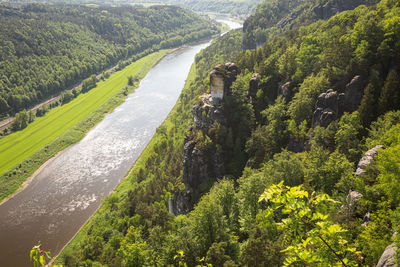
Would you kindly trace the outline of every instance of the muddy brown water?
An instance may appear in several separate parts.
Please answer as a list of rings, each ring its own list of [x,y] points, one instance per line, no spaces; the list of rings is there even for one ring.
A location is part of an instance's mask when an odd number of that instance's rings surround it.
[[[176,102],[181,91],[195,56],[201,49],[208,46],[209,42],[202,43],[183,47],[166,56],[155,66],[151,70],[141,82],[139,88],[129,96],[125,102],[108,115],[78,143],[71,146],[57,156],[46,166],[42,169],[28,186],[14,197],[0,205],[0,266],[12,267],[27,266],[33,266],[29,259],[29,250],[40,240],[44,249],[51,251],[53,255],[57,254],[96,210],[99,206],[101,199],[108,195],[119,183],[150,140],[156,129],[164,120]]]

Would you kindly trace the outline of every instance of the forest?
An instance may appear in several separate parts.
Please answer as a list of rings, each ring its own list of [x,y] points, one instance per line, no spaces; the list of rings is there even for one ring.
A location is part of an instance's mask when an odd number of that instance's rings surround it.
[[[129,59],[133,61],[145,55],[161,49],[176,47],[186,43],[195,41],[215,34],[219,31],[216,26],[192,12],[175,6],[155,6],[147,8],[121,7],[99,7],[59,5],[29,4],[19,7],[0,5],[0,117],[15,114],[78,84],[82,80],[116,65],[119,61]]]
[[[76,4],[93,4],[101,6],[129,6],[133,5],[142,7],[144,6],[161,4],[174,5],[180,6],[197,12],[215,13],[236,16],[247,16],[254,12],[255,7],[262,1],[260,0],[135,0],[131,1],[127,0],[70,0],[31,0],[28,2],[45,3],[53,3]],[[17,4],[25,4],[27,1],[17,0],[8,0],[4,2],[16,5]]]
[[[117,190],[106,199],[100,209],[57,260],[67,266],[262,266],[375,266],[385,250],[399,245],[400,213],[399,203],[400,95],[399,71],[400,63],[400,0],[382,0],[376,4],[365,1],[358,6],[322,19],[316,17],[325,1],[277,1],[265,0],[244,25],[244,35],[239,31],[229,32],[198,55],[179,101],[139,160]],[[206,130],[195,125],[191,110],[204,105],[201,95],[210,91],[210,72],[215,64],[235,62],[239,72],[230,86],[230,94],[224,98],[220,108],[226,122],[222,124],[201,112],[203,119],[213,124]],[[185,153],[190,142],[208,165],[218,164],[220,175],[211,175],[194,188],[187,183],[187,171],[181,169],[190,160]],[[282,19],[293,17],[292,9],[272,11],[262,7],[271,4],[305,5],[317,7],[299,12],[293,7],[300,22],[289,27],[275,25]],[[248,36],[255,36],[256,31],[263,32],[265,41],[257,38],[257,49],[241,50],[249,44]],[[174,215],[169,207],[180,199],[186,206]],[[397,261],[399,257],[392,252],[390,260]],[[228,75],[224,65],[217,70]],[[262,17],[259,12],[271,12]],[[343,1],[332,1],[340,6]]]

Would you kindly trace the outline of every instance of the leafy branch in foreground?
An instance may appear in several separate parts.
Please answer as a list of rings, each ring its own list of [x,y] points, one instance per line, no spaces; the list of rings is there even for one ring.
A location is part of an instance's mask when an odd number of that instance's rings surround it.
[[[45,251],[40,248],[41,245],[39,240],[39,242],[38,245],[36,245],[31,249],[30,254],[30,258],[31,262],[33,260],[34,267],[38,267],[40,263],[40,266],[47,266],[46,262],[46,258],[50,261],[53,259],[49,251]],[[62,267],[62,265],[52,265],[52,267]]]
[[[339,203],[332,199],[326,194],[310,194],[301,187],[303,186],[292,187],[284,186],[283,182],[271,186],[259,197],[259,202],[266,201],[269,205],[263,214],[266,218],[273,216],[274,212],[279,211],[278,217],[280,221],[277,226],[283,231],[286,249],[282,250],[286,255],[284,266],[302,264],[313,266],[357,266],[356,260],[358,253],[354,247],[353,249],[344,237],[345,230],[338,224],[334,224],[327,214],[328,203]]]

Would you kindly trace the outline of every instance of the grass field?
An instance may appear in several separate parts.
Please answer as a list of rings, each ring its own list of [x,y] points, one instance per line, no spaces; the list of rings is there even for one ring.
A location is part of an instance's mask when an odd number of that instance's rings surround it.
[[[153,65],[161,59],[168,51],[164,50],[149,55],[133,63],[122,70],[114,73],[107,80],[98,82],[97,87],[84,94],[79,95],[77,98],[66,104],[53,109],[44,116],[38,118],[22,131],[19,131],[0,139],[0,183],[0,201],[17,190],[23,182],[42,164],[48,159],[69,145],[80,140],[88,130],[103,118],[104,114],[112,110],[122,102],[124,97],[122,88],[127,85],[127,76],[132,75],[139,79],[143,78]]]

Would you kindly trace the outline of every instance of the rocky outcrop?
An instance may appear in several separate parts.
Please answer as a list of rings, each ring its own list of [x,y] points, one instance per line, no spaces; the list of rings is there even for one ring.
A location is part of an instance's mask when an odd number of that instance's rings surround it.
[[[228,126],[228,120],[223,111],[224,103],[224,97],[230,95],[230,87],[235,80],[239,70],[234,63],[227,63],[224,65],[216,65],[210,73],[210,88],[211,94],[205,94],[201,95],[193,106],[192,111],[194,122],[194,127],[190,128],[184,142],[184,157],[182,165],[183,171],[182,176],[182,180],[185,186],[184,192],[175,192],[169,202],[169,211],[175,215],[185,213],[191,208],[193,193],[199,190],[201,184],[211,178],[216,178],[221,177],[224,163],[224,157],[221,151],[218,150],[208,135],[209,131],[215,123],[226,126]],[[258,87],[256,80],[257,76],[254,76],[253,87]]]
[[[395,256],[396,254],[397,248],[395,244],[390,244],[392,245],[387,246],[381,257],[378,262],[376,266],[377,267],[397,267],[398,265],[396,262]]]
[[[254,73],[252,76],[252,78],[250,80],[248,95],[248,99],[249,98],[251,103],[255,103],[254,102],[256,98],[257,92],[259,88],[259,75],[258,73]]]
[[[292,82],[287,82],[285,83],[279,83],[278,86],[277,96],[278,96],[282,95],[286,101],[287,102],[289,102],[291,100],[292,94],[293,86]]]
[[[364,0],[351,0],[353,1],[345,0],[330,0],[325,3],[320,4],[315,6],[312,8],[312,12],[316,15],[318,19],[324,19],[324,20],[328,19],[338,13],[343,11],[356,9],[355,8],[361,4],[365,4],[367,2]]]
[[[342,106],[341,103],[343,98],[343,94],[339,94],[331,89],[326,92],[321,94],[320,94],[316,102],[315,110],[313,114],[312,127],[320,126],[327,127],[330,123],[338,118],[341,112],[342,111],[338,108]]]
[[[223,125],[227,125],[227,119],[223,114],[221,110],[221,103],[217,101],[209,94],[204,94],[199,97],[199,101],[193,105],[193,107],[191,111],[193,115],[194,121],[196,128],[200,129],[206,132],[210,129],[215,121]]]
[[[216,65],[210,73],[210,87],[211,95],[215,101],[217,99],[222,99],[226,96],[230,94],[230,87],[236,79],[237,74],[239,74],[239,70],[237,66],[233,63],[229,62],[224,65],[222,64]]]
[[[366,169],[367,166],[371,164],[372,161],[374,161],[379,149],[384,149],[386,148],[382,145],[378,145],[373,148],[367,151],[364,155],[359,162],[357,166],[356,173],[355,171],[354,177],[356,177],[367,172]]]
[[[284,28],[284,27],[288,26],[289,30],[290,29],[294,26],[293,25],[294,22],[303,11],[303,9],[296,11],[292,13],[286,17],[280,20],[276,25],[276,26]]]
[[[365,85],[365,81],[364,80],[361,76],[357,75],[346,85],[344,99],[344,103],[345,111],[351,113],[357,110],[361,102],[364,90]]]
[[[183,181],[188,192],[189,193],[201,186],[199,185],[209,178],[214,177],[220,177],[220,169],[223,162],[220,153],[209,153],[196,147],[196,142],[193,140],[186,140],[184,147],[183,174]]]
[[[350,190],[349,193],[346,198],[346,207],[348,211],[352,213],[356,212],[358,202],[363,196],[362,194],[356,191]]]

